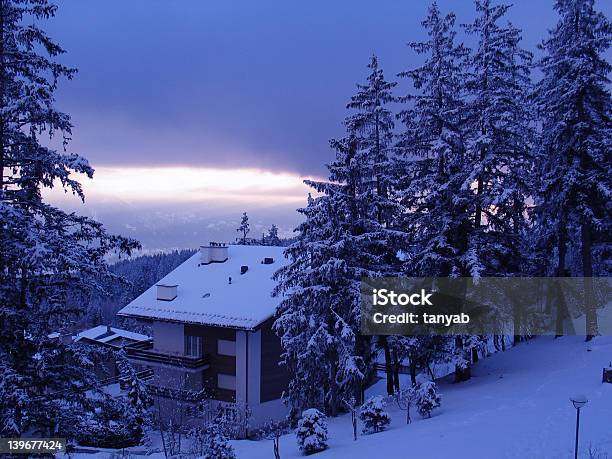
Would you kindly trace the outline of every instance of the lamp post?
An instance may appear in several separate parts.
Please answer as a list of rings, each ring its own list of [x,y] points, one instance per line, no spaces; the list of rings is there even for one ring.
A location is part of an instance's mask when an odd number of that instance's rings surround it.
[[[569,398],[575,408],[577,412],[576,423],[575,449],[575,459],[579,458],[578,457],[578,450],[579,432],[580,410],[589,400],[583,395],[576,395]]]

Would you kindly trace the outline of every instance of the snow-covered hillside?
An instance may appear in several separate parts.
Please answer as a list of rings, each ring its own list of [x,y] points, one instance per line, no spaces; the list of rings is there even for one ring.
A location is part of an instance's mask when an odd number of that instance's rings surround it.
[[[531,459],[573,457],[576,412],[569,399],[572,394],[583,393],[590,400],[581,413],[580,456],[589,458],[589,445],[599,458],[612,457],[612,384],[602,384],[602,368],[612,360],[612,337],[600,337],[589,343],[584,343],[584,337],[555,338],[541,337],[481,361],[473,369],[474,377],[468,382],[459,384],[441,383],[440,390],[443,396],[441,408],[433,412],[432,419],[421,419],[414,413],[412,425],[404,425],[404,414],[392,404],[388,406],[393,418],[391,428],[386,432],[360,437],[356,442],[352,440],[350,415],[329,420],[329,449],[312,457],[321,458],[448,458],[514,458]],[[271,441],[233,441],[238,459],[267,459],[274,456]],[[293,434],[281,437],[280,450],[282,459],[302,457]],[[386,386],[382,380],[369,391],[383,394]]]

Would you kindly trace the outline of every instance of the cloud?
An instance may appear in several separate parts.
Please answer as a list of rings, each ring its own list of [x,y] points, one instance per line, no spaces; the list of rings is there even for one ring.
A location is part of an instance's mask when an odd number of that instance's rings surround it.
[[[81,179],[88,203],[107,203],[120,202],[138,206],[157,203],[170,204],[195,203],[199,202],[218,205],[239,203],[245,205],[303,204],[310,189],[302,183],[306,177],[284,172],[275,172],[257,169],[229,169],[181,166],[169,167],[97,167],[93,180]],[[60,202],[71,199],[56,188],[49,193],[51,201]]]

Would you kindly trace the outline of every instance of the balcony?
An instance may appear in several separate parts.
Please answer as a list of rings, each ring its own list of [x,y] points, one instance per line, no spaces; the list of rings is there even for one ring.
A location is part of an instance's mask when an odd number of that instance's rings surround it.
[[[157,385],[153,383],[146,383],[147,387],[150,393],[154,395],[158,395],[167,398],[190,402],[200,402],[207,399],[207,393],[205,389],[199,391],[183,389],[179,389],[162,386]]]
[[[191,369],[204,368],[208,366],[210,362],[209,354],[205,354],[199,357],[184,355],[166,353],[153,349],[153,340],[148,340],[135,343],[125,346],[125,350],[128,357],[135,360],[158,363]]]

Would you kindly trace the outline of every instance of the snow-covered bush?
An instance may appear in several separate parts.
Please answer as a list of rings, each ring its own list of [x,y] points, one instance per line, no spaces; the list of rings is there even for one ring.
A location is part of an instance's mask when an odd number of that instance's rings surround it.
[[[202,444],[204,452],[203,459],[235,459],[236,457],[233,447],[228,443],[229,439],[226,432],[226,426],[222,423],[212,421],[206,425],[206,432],[202,440]]]
[[[416,388],[416,404],[419,414],[423,417],[431,417],[432,410],[440,406],[441,397],[437,390],[437,385],[432,381],[421,381]]]
[[[296,429],[296,438],[300,449],[306,454],[312,454],[324,450],[329,446],[327,445],[328,433],[327,424],[325,415],[317,409],[312,408],[304,411]]]
[[[105,397],[94,402],[95,408],[92,412],[87,412],[73,425],[75,438],[80,445],[108,448],[123,448],[138,445],[142,442],[144,434],[142,424],[138,421],[134,411],[127,400],[120,398]]]
[[[391,420],[390,416],[385,409],[386,405],[382,396],[376,396],[367,400],[361,407],[359,417],[363,424],[362,433],[374,433],[382,431],[389,425]]]

